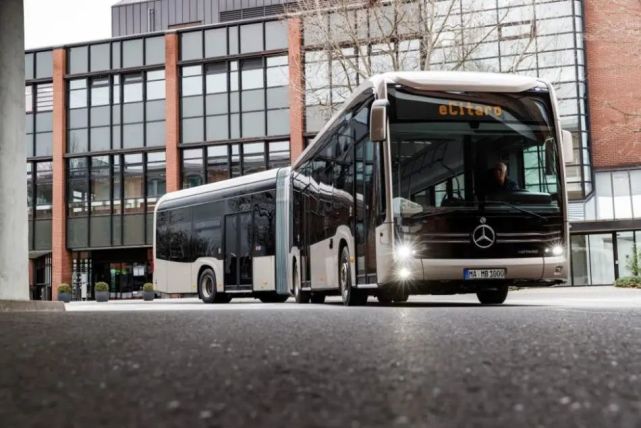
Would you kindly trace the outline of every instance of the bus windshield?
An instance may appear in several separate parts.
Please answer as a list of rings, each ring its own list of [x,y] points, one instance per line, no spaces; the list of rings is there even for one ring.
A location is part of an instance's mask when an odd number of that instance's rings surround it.
[[[504,93],[414,92],[398,87],[389,87],[391,153],[392,157],[393,209],[397,221],[411,218],[418,219],[451,212],[467,211],[474,215],[496,212],[508,212],[538,219],[559,216],[561,211],[561,195],[557,146],[553,117],[547,92]]]

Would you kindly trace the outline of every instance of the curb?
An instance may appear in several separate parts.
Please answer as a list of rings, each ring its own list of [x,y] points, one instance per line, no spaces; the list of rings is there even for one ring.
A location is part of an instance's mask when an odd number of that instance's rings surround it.
[[[65,312],[65,306],[63,302],[55,301],[31,301],[27,300],[23,301],[9,300],[0,300],[0,313],[7,312]]]

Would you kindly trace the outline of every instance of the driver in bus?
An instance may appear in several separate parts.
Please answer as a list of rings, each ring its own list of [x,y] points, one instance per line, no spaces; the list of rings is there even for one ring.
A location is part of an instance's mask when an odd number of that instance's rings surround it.
[[[490,175],[488,183],[487,194],[494,194],[509,193],[518,191],[519,189],[516,183],[507,176],[507,166],[504,162],[498,161],[490,171]]]

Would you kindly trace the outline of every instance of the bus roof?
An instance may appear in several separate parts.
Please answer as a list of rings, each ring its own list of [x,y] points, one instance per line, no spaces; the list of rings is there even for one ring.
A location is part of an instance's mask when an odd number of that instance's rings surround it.
[[[548,83],[542,79],[513,74],[459,71],[399,71],[385,73],[372,76],[359,86],[343,104],[339,110],[329,119],[303,153],[291,165],[297,166],[315,144],[319,137],[338,119],[345,109],[349,108],[354,100],[367,90],[373,90],[379,99],[386,97],[386,87],[391,84],[397,84],[418,90],[431,91],[491,92],[516,93],[539,87],[544,88],[550,87]]]
[[[167,202],[190,197],[238,187],[242,187],[265,181],[276,180],[277,174],[281,167],[269,170],[263,171],[217,182],[198,186],[168,193],[161,197],[156,205],[156,209],[161,208],[162,204]]]

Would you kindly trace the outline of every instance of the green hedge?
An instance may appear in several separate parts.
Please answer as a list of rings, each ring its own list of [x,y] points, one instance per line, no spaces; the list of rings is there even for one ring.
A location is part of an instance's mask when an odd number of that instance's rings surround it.
[[[107,283],[103,282],[97,282],[95,285],[95,291],[98,292],[102,292],[109,291],[109,286]]]
[[[58,293],[64,293],[71,294],[72,290],[68,283],[61,283],[58,288]]]
[[[615,285],[616,287],[627,288],[641,288],[641,276],[632,276],[630,277],[624,277],[620,278],[615,281]]]
[[[154,291],[153,283],[145,283],[143,286],[143,291],[148,291],[146,292],[153,291]]]

